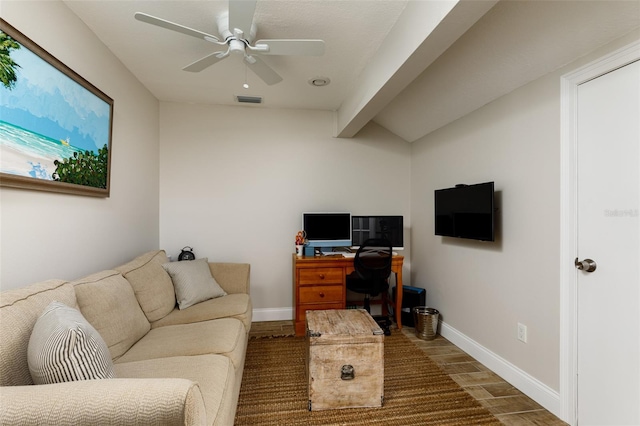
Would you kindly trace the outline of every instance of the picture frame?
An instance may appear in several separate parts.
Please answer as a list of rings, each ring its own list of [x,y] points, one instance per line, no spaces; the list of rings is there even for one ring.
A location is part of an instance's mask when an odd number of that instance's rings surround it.
[[[0,17],[0,186],[106,198],[110,196],[113,113],[114,102],[111,98]]]

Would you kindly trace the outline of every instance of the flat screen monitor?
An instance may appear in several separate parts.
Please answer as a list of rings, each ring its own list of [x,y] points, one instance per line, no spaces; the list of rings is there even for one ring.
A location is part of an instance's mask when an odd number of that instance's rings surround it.
[[[434,198],[435,206],[435,235],[489,241],[495,241],[494,228],[494,181],[471,185],[458,185],[453,188],[435,190]]]
[[[351,246],[351,214],[344,212],[309,212],[302,215],[302,228],[305,232],[309,247],[346,247]]]
[[[383,216],[352,216],[352,242],[355,247],[359,246],[366,240],[370,238],[384,238],[390,241],[394,250],[401,250],[404,248],[403,237],[403,216]]]

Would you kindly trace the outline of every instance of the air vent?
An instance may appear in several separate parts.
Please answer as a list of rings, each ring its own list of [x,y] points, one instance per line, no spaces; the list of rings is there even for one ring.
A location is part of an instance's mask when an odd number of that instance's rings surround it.
[[[261,104],[263,100],[263,98],[258,96],[252,96],[236,95],[236,101],[239,103],[244,103]]]

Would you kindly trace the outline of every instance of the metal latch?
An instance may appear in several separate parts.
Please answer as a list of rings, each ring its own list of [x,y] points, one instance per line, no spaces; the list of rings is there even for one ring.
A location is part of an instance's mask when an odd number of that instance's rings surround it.
[[[344,380],[353,380],[355,377],[355,370],[353,366],[351,365],[343,365],[341,368],[341,379]]]

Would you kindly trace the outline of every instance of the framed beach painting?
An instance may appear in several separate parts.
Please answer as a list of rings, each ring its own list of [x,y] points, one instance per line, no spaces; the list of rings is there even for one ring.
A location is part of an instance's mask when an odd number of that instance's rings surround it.
[[[113,100],[6,22],[0,18],[0,186],[102,197],[110,197],[111,141],[113,113]]]

